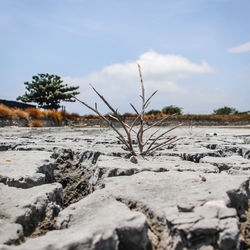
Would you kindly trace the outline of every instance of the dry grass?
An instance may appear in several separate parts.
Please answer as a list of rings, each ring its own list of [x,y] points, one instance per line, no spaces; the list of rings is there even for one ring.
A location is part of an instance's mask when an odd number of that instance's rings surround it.
[[[134,117],[132,118],[137,117],[137,114],[134,114],[126,112],[126,113],[123,114],[123,117],[127,117],[125,118],[130,117]]]
[[[15,112],[15,117],[21,117],[26,119],[26,121],[29,117],[29,114],[23,110],[21,109],[20,109],[17,108],[13,109],[14,114]]]
[[[0,104],[0,117],[13,119],[15,116],[15,112],[14,114],[13,110],[2,104]]]
[[[84,119],[101,119],[98,115],[94,115],[90,114],[92,115],[85,115],[81,117]]]
[[[145,119],[146,121],[152,119],[157,119],[169,116],[169,115],[164,114],[160,112],[161,113],[156,114],[152,114],[148,115],[148,114],[145,115]]]
[[[207,115],[199,115],[191,114],[187,114],[185,115],[181,115],[176,117],[187,119],[194,120],[205,120],[226,121],[244,120],[249,120],[250,122],[250,115],[248,114],[243,114],[225,115],[213,115],[215,114]]]
[[[56,111],[52,110],[47,110],[43,111],[43,118],[46,118],[52,120],[58,125],[60,125],[62,122],[62,116],[61,112]]]
[[[66,118],[70,120],[76,120],[82,117],[77,113],[71,113],[71,114],[64,111],[62,112],[61,113],[62,117]]]
[[[25,118],[27,121],[29,118],[38,120],[39,119],[48,119],[52,120],[58,125],[60,125],[62,122],[62,116],[61,112],[56,111],[52,110],[47,110],[43,111],[38,108],[28,108],[24,110],[16,108],[10,108],[4,105],[0,104],[0,117],[11,119],[14,119],[18,117]],[[73,115],[76,116],[76,115],[77,114]]]
[[[45,117],[45,115],[43,111],[42,111],[38,108],[29,108],[25,109],[25,112],[27,112],[31,118],[36,119],[40,119]]]
[[[28,127],[42,127],[45,125],[41,122],[43,121],[37,120],[33,120],[32,122],[28,124]]]

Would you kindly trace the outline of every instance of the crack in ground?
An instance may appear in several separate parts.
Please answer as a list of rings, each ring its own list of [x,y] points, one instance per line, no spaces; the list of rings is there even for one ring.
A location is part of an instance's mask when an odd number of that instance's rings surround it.
[[[153,212],[148,209],[144,210],[138,206],[136,202],[129,201],[121,198],[115,198],[117,201],[122,203],[128,207],[131,210],[139,212],[145,215],[147,219],[148,225],[148,236],[149,240],[151,243],[151,249],[154,250],[167,250],[166,246],[163,246],[162,242],[163,238],[165,242],[166,238],[169,234],[167,226],[164,222],[164,218],[155,217],[153,216]]]
[[[61,183],[63,187],[64,197],[64,208],[80,200],[88,195],[93,192],[93,188],[89,181],[92,176],[93,176],[94,172],[93,166],[97,161],[101,153],[99,152],[86,151],[82,153],[72,151],[71,149],[65,149],[54,152],[51,158],[55,158],[56,166],[54,170],[54,180],[59,183]]]

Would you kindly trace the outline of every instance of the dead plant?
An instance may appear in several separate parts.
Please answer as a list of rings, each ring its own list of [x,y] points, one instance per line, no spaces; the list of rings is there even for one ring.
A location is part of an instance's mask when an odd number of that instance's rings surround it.
[[[112,113],[107,116],[100,113],[96,102],[94,107],[90,106],[90,105],[74,96],[75,99],[94,112],[110,126],[117,134],[117,139],[123,143],[131,154],[135,156],[138,155],[147,155],[165,146],[178,140],[176,136],[166,138],[161,142],[159,142],[165,135],[176,128],[181,126],[183,124],[178,124],[178,125],[164,132],[157,136],[156,135],[159,129],[150,135],[147,140],[143,141],[143,136],[146,131],[154,127],[159,125],[169,117],[169,116],[164,117],[160,120],[153,123],[152,125],[145,127],[145,109],[149,106],[151,98],[157,93],[157,90],[152,93],[146,100],[145,95],[145,90],[140,66],[138,63],[138,69],[140,78],[141,90],[141,95],[140,95],[142,103],[141,110],[140,112],[136,109],[134,105],[130,103],[130,105],[136,114],[135,118],[130,126],[122,119],[122,118],[117,109],[114,109],[104,97],[92,86],[91,86],[94,91],[100,98],[109,109]],[[124,136],[113,124],[112,120],[118,121],[122,127],[126,135]],[[136,138],[137,143],[139,152],[136,152],[133,143],[132,137],[132,133],[134,133]],[[137,123],[139,123],[139,129],[135,130],[134,128]]]
[[[44,125],[42,121],[38,120],[33,120],[32,122],[28,124],[28,127],[44,127]]]

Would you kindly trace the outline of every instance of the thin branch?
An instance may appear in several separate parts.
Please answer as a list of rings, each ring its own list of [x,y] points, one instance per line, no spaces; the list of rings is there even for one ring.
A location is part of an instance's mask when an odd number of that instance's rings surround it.
[[[154,123],[148,127],[144,129],[144,132],[152,128],[153,127],[154,127],[160,124],[168,118],[170,117],[168,116],[165,117],[158,121]]]
[[[137,136],[137,140],[140,153],[141,154],[143,150],[142,134],[143,130],[143,126],[141,125],[138,131]]]
[[[141,84],[142,95],[141,95],[143,103],[144,105],[145,101],[145,92],[143,80],[142,75],[141,68],[139,64],[137,64],[138,66],[139,73]]]
[[[157,90],[153,92],[151,96],[147,99],[144,105],[145,105],[146,107],[147,103],[149,103],[150,99],[159,91]]]
[[[150,102],[149,102],[145,105],[144,110],[145,111],[150,104]]]
[[[145,104],[145,92],[143,80],[142,75],[141,68],[139,64],[138,65],[138,69],[140,78],[141,86],[141,96],[140,96],[142,100],[142,109],[140,115],[140,127],[138,131],[137,136],[138,145],[140,153],[142,153],[143,149],[143,132],[144,120]]]
[[[168,130],[161,134],[156,138],[154,140],[149,146],[147,150],[145,151],[149,151],[153,145],[154,145],[157,140],[158,140],[163,136],[173,130],[181,126],[182,126],[182,124],[178,124],[178,125]]]
[[[157,141],[163,137],[164,135],[178,127],[182,125],[180,124],[166,131],[155,138],[149,145],[146,150],[142,150],[160,129],[157,130],[149,136],[145,143],[143,143],[143,135],[145,131],[160,124],[170,116],[168,116],[163,118],[144,129],[145,117],[145,109],[149,106],[151,98],[157,93],[157,90],[152,93],[145,101],[145,92],[141,69],[140,65],[138,63],[138,68],[141,86],[141,95],[140,95],[142,103],[141,109],[140,113],[133,104],[130,104],[137,116],[133,121],[131,125],[129,125],[123,121],[122,117],[118,114],[118,109],[115,110],[105,98],[92,86],[91,86],[94,91],[100,98],[108,108],[112,111],[113,115],[110,114],[107,116],[102,115],[98,110],[97,103],[92,107],[83,101],[72,95],[72,97],[94,112],[110,126],[118,135],[118,140],[125,145],[132,155],[137,155],[133,147],[131,135],[131,130],[136,134],[139,151],[139,155],[145,155],[154,151],[161,148],[174,140],[177,141],[175,136],[162,142],[157,145]],[[119,122],[127,135],[127,140],[119,131],[113,124],[111,119],[107,119],[109,117]],[[133,129],[135,125],[139,119],[139,128],[137,132]]]
[[[138,116],[139,114],[139,113],[136,108],[135,108],[133,104],[130,103],[131,106],[136,113]]]
[[[130,126],[124,122],[124,124],[129,130],[129,132],[134,131],[132,132],[136,133],[136,131],[132,129],[134,127]],[[116,117],[110,114],[108,114],[108,116],[115,120],[119,122],[119,119]]]
[[[126,126],[122,120],[120,116],[117,111],[118,110],[114,110],[114,109],[106,100],[93,86],[91,86],[96,94],[97,94],[106,105],[117,117],[119,121],[126,133],[128,138],[128,142],[131,150],[132,151],[134,152],[131,138],[131,135],[128,130]]]
[[[122,141],[125,145],[130,151],[133,155],[136,155],[135,150],[134,152],[133,147],[131,148],[129,143],[126,140],[122,134],[113,126],[112,122],[111,122],[96,109],[95,109],[83,101],[74,96],[73,98],[74,98],[88,108],[93,111],[100,116],[103,120],[107,122],[110,127],[118,134],[121,139],[122,137]]]
[[[137,120],[141,117],[140,116],[139,114],[134,120],[131,125],[130,130],[131,131],[135,125]],[[133,131],[134,131],[134,130],[133,129]]]
[[[124,138],[118,136],[115,138],[119,139],[122,143],[126,145],[126,140],[125,142]],[[130,148],[128,147],[127,147],[128,149]]]
[[[160,128],[158,129],[153,133],[151,134],[144,144],[145,145],[147,145],[148,141],[160,130]]]
[[[177,138],[177,136],[173,136],[175,137],[170,138],[165,141],[161,143],[156,145],[149,150],[147,151],[149,152],[153,150],[157,149],[162,146],[165,145],[171,141]]]
[[[165,146],[167,145],[165,144],[170,144],[171,142],[171,144],[176,142],[182,138],[176,138],[178,139],[174,140],[176,137],[176,136],[172,138],[167,141],[165,141],[165,142],[158,145],[153,150],[153,148],[148,152],[146,153],[152,153],[161,148]],[[172,141],[173,140],[175,141]]]

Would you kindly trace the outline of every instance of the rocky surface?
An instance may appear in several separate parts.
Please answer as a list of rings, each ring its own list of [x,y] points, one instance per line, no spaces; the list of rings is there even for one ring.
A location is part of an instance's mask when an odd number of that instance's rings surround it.
[[[0,129],[0,249],[96,249],[118,250],[183,249],[248,249],[250,245],[249,181],[250,173],[250,129],[216,128],[181,128],[170,132],[182,138],[175,143],[155,152],[152,156],[132,158],[116,138],[112,130],[104,128],[28,128],[6,127]]]

